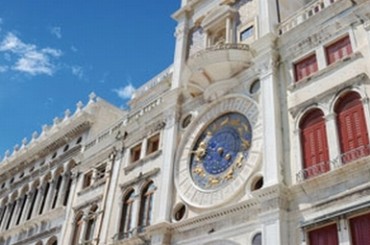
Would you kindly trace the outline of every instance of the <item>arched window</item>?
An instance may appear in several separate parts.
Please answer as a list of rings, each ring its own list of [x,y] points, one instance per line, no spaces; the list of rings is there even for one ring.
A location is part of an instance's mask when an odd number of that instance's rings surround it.
[[[26,219],[27,220],[29,220],[31,218],[35,204],[38,193],[39,190],[37,188],[32,195],[31,201],[31,205],[28,211],[28,213]]]
[[[90,210],[88,216],[88,218],[86,222],[86,230],[84,238],[85,238],[85,241],[92,241],[94,237],[94,231],[97,216],[96,218],[96,215],[97,207],[95,204]]]
[[[151,223],[152,210],[153,202],[153,196],[155,189],[154,183],[151,180],[145,187],[142,191],[141,195],[141,199],[139,217],[139,228],[143,228],[150,225]]]
[[[318,109],[314,109],[305,114],[301,121],[299,126],[301,131],[301,142],[303,161],[303,178],[308,178],[319,174],[328,171],[330,167],[329,164],[329,156],[325,123],[324,116],[323,112]]]
[[[12,219],[15,209],[16,205],[16,201],[13,201],[11,205],[10,203],[10,211],[6,225],[5,230],[9,229]]]
[[[62,177],[63,179],[62,175],[59,175],[59,176],[56,183],[54,195],[53,197],[51,209],[54,209],[56,207],[59,194],[62,182]]]
[[[252,245],[262,245],[262,238],[261,233],[256,233],[258,234],[255,234],[252,240]]]
[[[27,199],[28,199],[28,195],[26,194],[22,197],[21,202],[21,204],[20,209],[18,213],[18,216],[16,221],[16,225],[18,225],[20,223],[21,219],[26,203]]]
[[[134,198],[134,190],[130,190],[125,196],[123,200],[123,204],[122,209],[120,224],[119,233],[119,239],[127,238],[129,236],[129,232],[131,229],[132,210],[133,206]]]
[[[69,173],[68,177],[69,176],[67,180],[67,185],[64,196],[63,205],[64,206],[66,206],[68,203],[68,201],[70,194],[71,187],[73,179],[72,178]]]
[[[42,214],[44,210],[45,205],[49,190],[50,186],[50,184],[48,181],[45,186],[45,189],[44,190],[42,199],[41,204],[39,211],[39,214]]]
[[[73,234],[72,245],[78,245],[79,243],[82,227],[83,221],[83,217],[82,213],[79,213],[76,217],[74,225]]]
[[[362,104],[361,99],[359,94],[354,92],[350,92],[339,98],[335,106],[335,111],[337,115],[337,124],[339,136],[341,152],[342,156],[342,162],[346,163],[359,158],[365,156],[369,154],[369,146],[368,132],[364,113],[364,109]]]

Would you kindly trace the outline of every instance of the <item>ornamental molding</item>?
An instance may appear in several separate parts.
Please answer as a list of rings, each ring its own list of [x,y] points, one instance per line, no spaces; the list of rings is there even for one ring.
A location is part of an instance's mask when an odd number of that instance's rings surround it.
[[[188,231],[193,231],[205,226],[209,226],[224,221],[226,217],[237,223],[246,223],[247,220],[251,220],[255,217],[269,212],[279,210],[277,211],[287,210],[289,198],[291,194],[288,188],[279,184],[277,185],[263,188],[252,193],[251,197],[247,200],[243,201],[239,203],[222,208],[212,211],[204,213],[195,217],[191,218],[172,224],[172,229],[178,233],[182,233]]]
[[[200,116],[194,118],[192,122],[187,128],[182,138],[176,154],[175,167],[175,184],[181,199],[191,207],[197,209],[209,208],[223,205],[224,203],[241,196],[245,190],[245,186],[248,181],[261,166],[262,132],[262,128],[260,111],[258,105],[248,97],[240,95],[231,95],[216,102],[206,105],[206,109],[200,112]],[[220,116],[229,112],[236,112],[246,116],[252,128],[253,134],[251,144],[247,159],[242,159],[240,163],[240,171],[238,175],[228,179],[229,183],[222,188],[218,188],[213,190],[204,190],[196,186],[189,170],[190,159],[197,140],[200,135],[211,122]]]
[[[119,185],[122,191],[125,191],[126,188],[137,184],[143,181],[147,181],[148,179],[152,178],[157,175],[160,171],[160,168],[155,168],[149,171],[144,173],[140,172],[135,178],[129,181],[123,183]]]

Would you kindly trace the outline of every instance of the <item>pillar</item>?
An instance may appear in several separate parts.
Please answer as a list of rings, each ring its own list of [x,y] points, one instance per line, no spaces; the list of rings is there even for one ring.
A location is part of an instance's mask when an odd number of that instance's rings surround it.
[[[337,131],[336,115],[333,111],[332,113],[328,115],[325,117],[326,125],[326,129],[328,145],[329,152],[330,168],[334,169],[340,166],[341,164],[341,156],[340,158],[341,153],[340,149],[338,132]]]
[[[261,109],[262,116],[264,144],[263,151],[263,158],[264,186],[267,186],[279,183],[281,181],[280,166],[282,163],[282,147],[283,143],[282,136],[281,114],[280,109],[278,82],[273,71],[273,66],[269,72],[260,77],[261,85],[262,111]]]
[[[269,33],[275,33],[276,35],[276,28],[279,22],[278,18],[278,14],[277,1],[272,1],[260,0],[258,1],[259,15],[259,29],[258,27],[259,33],[259,37],[261,37]]]

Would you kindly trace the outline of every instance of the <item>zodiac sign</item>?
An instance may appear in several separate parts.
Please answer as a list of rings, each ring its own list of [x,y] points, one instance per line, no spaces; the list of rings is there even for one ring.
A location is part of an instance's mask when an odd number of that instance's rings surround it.
[[[210,177],[208,181],[211,186],[216,185],[220,182],[218,178],[216,178]]]
[[[193,169],[193,173],[194,173],[200,176],[204,177],[205,175],[204,170],[200,167],[195,167],[197,168]]]
[[[239,168],[242,166],[242,162],[244,158],[243,154],[238,154],[238,155],[235,161],[236,162],[236,166]]]
[[[232,168],[225,174],[224,178],[227,180],[229,180],[233,178],[234,173],[234,169]]]

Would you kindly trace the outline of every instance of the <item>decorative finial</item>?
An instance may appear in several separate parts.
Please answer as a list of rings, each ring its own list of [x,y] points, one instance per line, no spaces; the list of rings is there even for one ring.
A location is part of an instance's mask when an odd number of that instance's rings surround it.
[[[80,100],[76,105],[77,108],[75,113],[77,113],[81,111],[83,107],[83,104]]]
[[[19,150],[19,146],[20,145],[16,144],[13,149],[14,149],[13,154]]]
[[[11,157],[10,156],[10,150],[6,150],[5,155],[4,159],[5,158]]]
[[[38,136],[38,132],[36,131],[34,131],[32,135],[32,141],[36,140]]]
[[[68,108],[66,111],[65,109],[64,116],[65,116],[64,119],[65,120],[69,118],[71,114],[71,112]]]
[[[27,138],[23,138],[22,142],[21,149],[24,149],[26,147],[28,140],[27,142]]]
[[[61,120],[57,117],[56,116],[53,120],[53,122],[54,126],[58,124]]]
[[[89,98],[89,102],[88,103],[90,104],[96,102],[96,95],[93,91],[91,94],[90,92]]]

